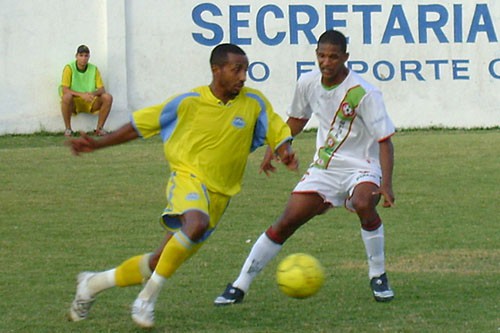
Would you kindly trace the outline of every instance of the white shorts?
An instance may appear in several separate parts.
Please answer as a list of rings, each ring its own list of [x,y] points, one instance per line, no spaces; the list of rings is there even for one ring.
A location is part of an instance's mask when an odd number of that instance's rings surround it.
[[[379,186],[381,181],[381,172],[376,169],[371,170],[363,169],[351,169],[333,170],[310,167],[291,193],[317,193],[328,203],[335,207],[343,205],[349,210],[354,211],[350,199],[356,186],[361,183],[369,182]]]

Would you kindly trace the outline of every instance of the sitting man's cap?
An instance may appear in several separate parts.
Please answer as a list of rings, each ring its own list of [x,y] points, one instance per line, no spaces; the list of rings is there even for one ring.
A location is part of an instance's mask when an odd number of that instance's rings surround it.
[[[85,45],[80,45],[77,49],[77,53],[90,53],[90,52],[89,48]]]

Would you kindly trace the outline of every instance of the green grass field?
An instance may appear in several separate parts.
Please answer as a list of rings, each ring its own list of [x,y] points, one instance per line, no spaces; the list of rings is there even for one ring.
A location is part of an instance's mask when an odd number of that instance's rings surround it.
[[[252,155],[245,175],[243,191],[234,198],[217,231],[198,254],[182,267],[166,285],[157,304],[155,332],[500,332],[500,129],[462,131],[410,131],[398,133],[394,138],[396,153],[395,180],[396,207],[380,210],[385,224],[387,268],[397,298],[392,303],[378,304],[372,298],[368,283],[365,256],[356,217],[342,209],[333,210],[313,220],[297,232],[287,243],[280,254],[255,281],[243,304],[224,308],[213,307],[212,301],[237,274],[253,242],[281,212],[291,190],[302,174],[292,174],[280,166],[278,173],[269,179],[257,173],[263,149]],[[113,289],[99,295],[88,320],[76,323],[68,322],[65,316],[74,295],[76,274],[83,270],[104,270],[115,266],[128,257],[154,249],[164,235],[157,219],[164,206],[164,188],[168,174],[159,139],[138,141],[78,158],[72,156],[60,136],[0,136],[0,332],[139,332],[130,318],[129,307],[141,287]],[[317,257],[326,269],[326,282],[319,294],[307,300],[290,299],[280,293],[273,277],[279,260],[294,252],[307,252]],[[304,133],[294,143],[304,171],[313,154],[314,133]]]

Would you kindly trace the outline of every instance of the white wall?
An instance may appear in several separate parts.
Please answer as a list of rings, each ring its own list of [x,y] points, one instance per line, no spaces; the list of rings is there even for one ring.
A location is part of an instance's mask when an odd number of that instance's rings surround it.
[[[283,115],[290,100],[300,64],[314,63],[315,41],[308,39],[308,33],[318,36],[328,27],[336,27],[349,37],[350,60],[355,62],[353,69],[360,71],[367,67],[365,77],[383,90],[389,111],[398,127],[485,127],[500,126],[500,1],[473,2],[465,0],[335,1],[314,1],[302,2],[253,0],[249,2],[234,1],[98,0],[0,0],[0,134],[31,133],[43,130],[60,133],[63,129],[57,90],[64,65],[74,58],[76,47],[83,43],[91,47],[91,60],[102,72],[107,90],[114,95],[114,103],[107,129],[114,129],[127,120],[134,109],[162,102],[170,95],[210,82],[208,58],[214,42],[237,42],[246,50],[251,62],[255,62],[247,83],[267,94],[278,112]],[[73,129],[90,130],[95,127],[96,117],[81,115],[73,118]],[[305,28],[296,34],[294,32],[301,24]],[[195,8],[203,9],[197,19]],[[194,35],[200,35],[205,42],[195,39]],[[300,68],[311,69],[312,65],[307,64]]]

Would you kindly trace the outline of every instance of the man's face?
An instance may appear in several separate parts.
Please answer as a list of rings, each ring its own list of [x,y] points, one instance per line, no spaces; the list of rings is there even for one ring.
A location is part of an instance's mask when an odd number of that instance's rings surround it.
[[[76,61],[79,68],[82,69],[86,67],[89,61],[90,55],[89,53],[77,53],[76,56]]]
[[[224,95],[229,96],[233,98],[237,96],[243,87],[245,82],[249,63],[247,56],[231,53],[229,53],[227,61],[224,65],[220,66],[214,66],[213,72],[215,81],[217,85],[223,89]]]
[[[342,51],[339,45],[335,45],[328,43],[320,43],[317,48],[316,53],[318,63],[322,76],[322,82],[329,85],[333,84],[337,84],[343,81],[345,77],[345,64],[348,59],[349,54]]]

